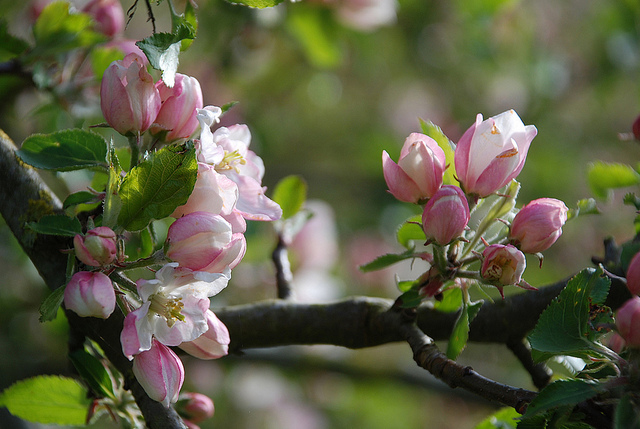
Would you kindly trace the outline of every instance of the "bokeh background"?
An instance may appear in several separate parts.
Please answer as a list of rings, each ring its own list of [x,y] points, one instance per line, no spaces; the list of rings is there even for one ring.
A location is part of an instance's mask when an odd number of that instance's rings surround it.
[[[589,162],[599,160],[636,164],[640,158],[639,142],[621,139],[640,112],[638,85],[640,66],[640,3],[633,0],[536,1],[498,0],[427,1],[423,0],[321,0],[284,3],[272,9],[256,10],[215,0],[198,0],[198,38],[180,58],[179,72],[199,78],[207,105],[239,102],[223,119],[223,125],[246,122],[252,131],[252,148],[263,158],[266,168],[265,185],[272,189],[279,179],[291,174],[301,175],[308,184],[309,207],[317,216],[291,250],[298,300],[319,303],[354,295],[396,298],[395,273],[408,280],[407,265],[363,276],[356,267],[380,254],[399,249],[394,242],[395,228],[414,211],[388,194],[381,169],[381,152],[386,149],[395,160],[408,133],[420,130],[418,118],[434,121],[455,142],[473,122],[477,113],[490,117],[513,107],[526,123],[539,128],[519,180],[522,184],[519,205],[544,196],[563,199],[571,207],[580,199],[592,196],[585,177]],[[408,346],[400,344],[355,352],[331,346],[293,347],[254,351],[208,363],[186,358],[188,388],[209,394],[216,403],[216,416],[202,428],[411,428],[416,427],[471,428],[496,409],[495,405],[447,388],[414,366]],[[62,316],[52,323],[39,324],[37,308],[48,291],[4,224],[0,228],[0,389],[28,375],[71,372],[66,359],[66,322]],[[576,218],[565,226],[563,236],[547,253],[542,269],[533,258],[524,277],[538,288],[568,276],[589,265],[592,255],[603,255],[602,240],[611,235],[620,243],[632,237],[634,210],[621,204],[625,189],[598,203],[602,215]],[[70,102],[35,90],[16,77],[0,74],[0,127],[18,143],[32,133],[93,124],[103,121],[91,98]],[[243,303],[276,296],[270,254],[275,242],[270,225],[252,224],[249,230],[249,250],[245,261],[235,269],[231,285],[213,301],[214,306]],[[532,389],[530,380],[504,346],[470,344],[459,360],[495,380]],[[0,7],[12,33],[29,39],[30,3],[1,0]],[[61,197],[82,185],[84,177],[68,173],[45,176]],[[152,34],[142,1],[125,35],[139,40]],[[170,31],[167,4],[154,7],[159,31]],[[3,408],[0,412],[0,426],[33,427],[10,419]],[[125,11],[133,2],[123,1]]]

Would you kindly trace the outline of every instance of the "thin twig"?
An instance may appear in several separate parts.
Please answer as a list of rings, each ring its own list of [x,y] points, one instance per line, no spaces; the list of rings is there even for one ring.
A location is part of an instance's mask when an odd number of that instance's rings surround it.
[[[535,363],[532,357],[531,350],[521,338],[516,340],[511,340],[506,343],[507,346],[517,358],[530,375],[535,386],[539,389],[541,389],[548,385],[552,376],[552,371],[543,363]]]
[[[276,271],[277,298],[286,300],[291,299],[293,295],[292,281],[293,277],[288,256],[288,249],[281,236],[279,236],[277,245],[272,254],[272,258]]]

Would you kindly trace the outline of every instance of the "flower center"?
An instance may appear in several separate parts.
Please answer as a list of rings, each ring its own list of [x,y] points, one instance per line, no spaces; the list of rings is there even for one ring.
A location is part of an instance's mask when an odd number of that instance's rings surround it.
[[[181,298],[169,298],[161,293],[157,293],[148,298],[151,303],[150,307],[150,311],[155,313],[165,318],[167,323],[167,326],[171,328],[178,321],[185,321],[185,316],[181,314],[181,312],[185,305],[181,302]]]
[[[234,170],[239,173],[238,165],[245,165],[246,161],[238,151],[237,149],[232,152],[225,151],[224,157],[221,162],[215,166],[216,171],[223,171]]]

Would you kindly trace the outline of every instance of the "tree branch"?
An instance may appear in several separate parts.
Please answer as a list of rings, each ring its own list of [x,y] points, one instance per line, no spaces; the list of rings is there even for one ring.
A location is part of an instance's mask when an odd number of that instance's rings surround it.
[[[25,228],[25,222],[39,220],[43,215],[62,212],[62,204],[34,170],[20,161],[15,155],[16,147],[9,137],[0,130],[0,213],[48,286],[52,290],[65,285],[66,257],[59,249],[70,248],[72,244],[68,238],[45,235],[38,235]],[[121,312],[115,311],[109,319],[82,318],[68,310],[66,314],[73,331],[81,333],[95,341],[100,345],[107,357],[123,375],[150,429],[182,429],[186,427],[173,408],[166,408],[160,403],[149,398],[133,375],[131,362],[124,356],[120,347],[119,333],[122,329],[124,319]]]

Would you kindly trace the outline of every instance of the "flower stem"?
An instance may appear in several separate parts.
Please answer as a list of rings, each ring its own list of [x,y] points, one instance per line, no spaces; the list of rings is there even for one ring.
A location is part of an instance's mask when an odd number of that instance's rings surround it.
[[[131,151],[130,168],[130,172],[138,164],[139,152],[139,146],[141,139],[140,133],[133,136],[129,136],[129,144]]]

